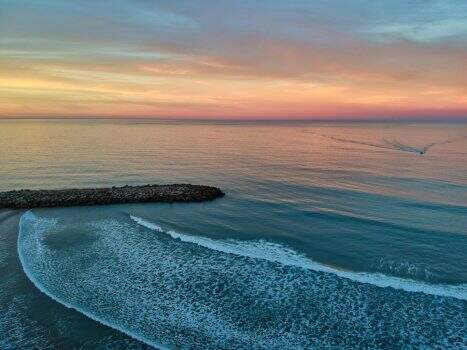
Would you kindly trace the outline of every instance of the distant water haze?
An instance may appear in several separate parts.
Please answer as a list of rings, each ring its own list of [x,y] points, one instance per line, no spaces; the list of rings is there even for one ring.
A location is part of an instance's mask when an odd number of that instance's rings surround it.
[[[83,314],[118,331],[105,334],[119,344],[148,344],[165,348],[314,348],[318,346],[382,348],[408,346],[457,348],[465,344],[465,302],[467,298],[467,124],[453,123],[195,122],[169,122],[154,120],[0,120],[0,189],[90,187],[155,183],[191,183],[219,186],[227,196],[211,203],[185,204],[139,204],[75,208],[36,209],[16,214],[18,236],[9,229],[13,213],[0,221],[5,239],[0,241],[0,265],[19,282],[1,282],[0,306],[4,308],[20,289],[31,293],[39,289],[45,299],[76,309],[64,319],[58,310],[49,326],[38,316],[38,306],[22,299],[15,318],[36,320],[34,324],[0,322],[0,332],[29,332],[37,339],[72,346],[82,346],[81,337],[93,344],[103,344],[98,330],[68,326],[94,321],[77,321]],[[57,331],[48,340],[42,336],[49,328]],[[141,340],[135,343],[123,334]]]

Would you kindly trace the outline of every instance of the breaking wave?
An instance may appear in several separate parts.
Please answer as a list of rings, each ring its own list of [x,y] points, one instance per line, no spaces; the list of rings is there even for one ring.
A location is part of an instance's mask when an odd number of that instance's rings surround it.
[[[354,272],[338,269],[318,263],[300,254],[293,250],[282,245],[265,241],[252,241],[248,242],[232,240],[216,240],[204,237],[182,234],[172,230],[165,231],[158,225],[142,218],[134,216],[130,216],[133,221],[149,229],[168,234],[174,239],[199,245],[203,247],[225,253],[257,259],[262,259],[278,263],[289,266],[293,266],[316,271],[329,273],[358,282],[371,284],[380,287],[390,287],[410,292],[420,292],[440,296],[457,298],[463,300],[467,300],[467,284],[455,285],[438,285],[432,284],[374,273]]]
[[[31,281],[42,291],[61,304],[75,309],[91,318],[159,348],[207,349],[228,348],[244,349],[323,348],[384,348],[389,338],[393,347],[458,347],[464,342],[465,290],[436,286],[384,276],[342,271],[319,264],[282,245],[261,241],[247,242],[199,237],[164,229],[155,223],[137,216],[112,218],[75,222],[39,217],[30,211],[21,216],[18,240],[18,251],[23,269]],[[62,237],[72,235],[68,241]],[[81,233],[83,240],[76,239]]]
[[[39,218],[31,211],[27,211],[22,216],[19,223],[18,250],[18,255],[24,272],[30,281],[43,293],[57,302],[68,308],[73,309],[98,322],[128,335],[133,338],[160,349],[163,350],[169,349],[163,346],[137,334],[133,333],[102,317],[97,316],[96,314],[67,301],[65,298],[61,298],[57,296],[44,284],[35,276],[33,270],[29,268],[27,261],[27,256],[25,256],[21,243],[22,233],[29,229],[29,225],[32,223],[35,228],[39,228],[34,238],[37,247],[40,249],[42,245],[37,243],[41,242],[45,232],[45,227],[57,224],[57,220],[51,219]]]

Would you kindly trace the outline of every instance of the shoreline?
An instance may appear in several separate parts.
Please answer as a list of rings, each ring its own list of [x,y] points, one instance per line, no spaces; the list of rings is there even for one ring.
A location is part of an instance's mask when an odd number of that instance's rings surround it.
[[[12,349],[27,348],[81,348],[88,342],[92,344],[99,344],[108,340],[116,348],[129,348],[141,350],[148,350],[157,348],[91,318],[73,308],[69,308],[38,288],[25,272],[19,256],[17,244],[19,233],[19,222],[26,210],[0,209],[0,235],[2,239],[0,243],[0,268],[8,269],[9,277],[0,281],[0,312],[5,318],[0,317],[0,345],[1,350],[5,346]],[[15,317],[6,319],[8,310],[12,307],[16,308]],[[30,345],[27,338],[18,335],[26,335],[36,340],[35,346]],[[65,321],[68,325],[65,332],[61,326]]]
[[[224,196],[225,194],[217,187],[187,184],[171,184],[169,185],[150,185],[101,188],[70,189],[52,190],[16,190],[0,192],[0,209],[27,209],[43,207],[60,207],[113,204],[160,202],[170,203],[181,202],[195,202],[210,201]]]

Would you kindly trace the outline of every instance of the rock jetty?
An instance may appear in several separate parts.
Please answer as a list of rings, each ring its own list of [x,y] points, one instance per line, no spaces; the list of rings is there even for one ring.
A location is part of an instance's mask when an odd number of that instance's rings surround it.
[[[16,190],[5,192],[0,192],[0,208],[21,209],[25,209],[41,207],[55,207],[112,204],[131,203],[158,202],[174,203],[175,202],[197,202],[213,200],[225,195],[219,188],[207,186],[186,184],[172,184],[170,185],[155,185],[129,186],[105,188],[74,189],[52,190]]]

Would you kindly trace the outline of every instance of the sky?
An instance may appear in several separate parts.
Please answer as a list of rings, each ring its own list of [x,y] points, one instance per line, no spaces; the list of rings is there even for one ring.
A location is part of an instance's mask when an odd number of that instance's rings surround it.
[[[467,0],[457,0],[190,0],[0,0],[0,117],[138,117],[224,119],[467,119]]]

